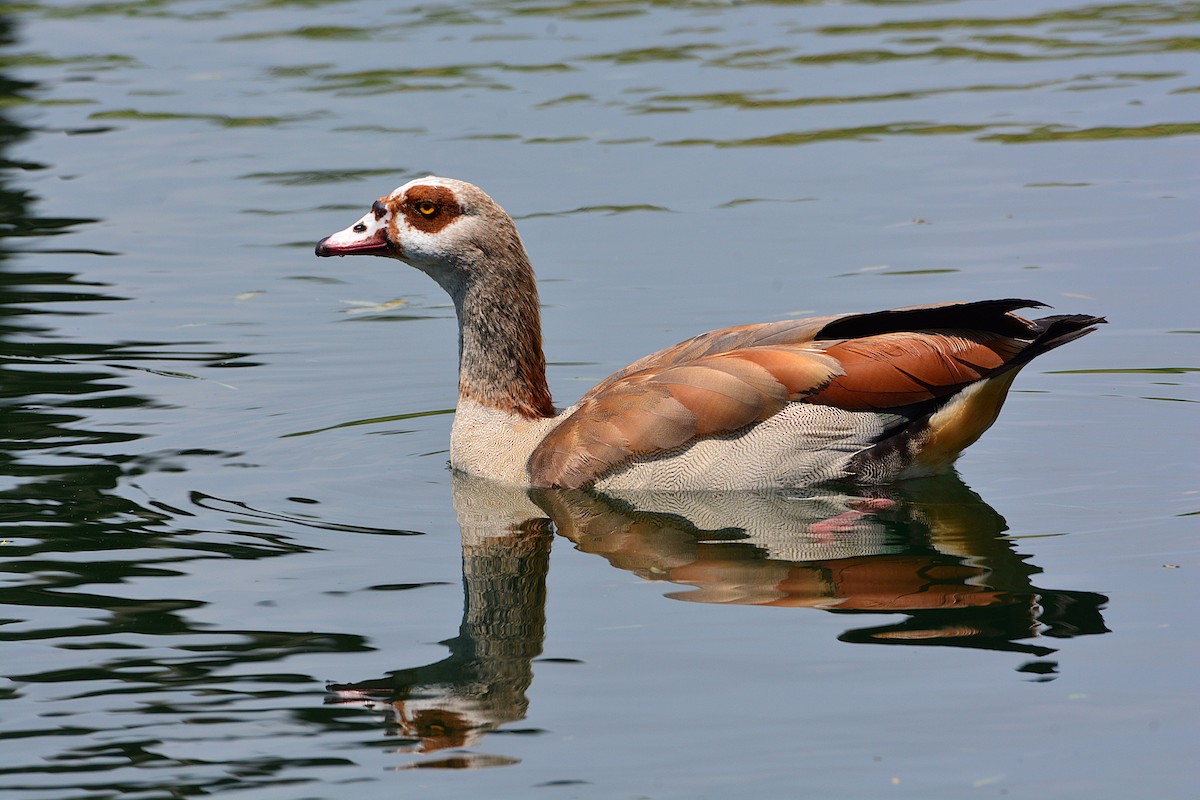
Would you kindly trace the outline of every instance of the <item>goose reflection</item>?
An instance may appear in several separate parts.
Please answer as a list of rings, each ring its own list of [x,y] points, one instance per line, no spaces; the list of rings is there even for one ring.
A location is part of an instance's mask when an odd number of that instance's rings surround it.
[[[453,481],[454,502],[463,537],[464,617],[457,636],[445,642],[451,655],[433,664],[395,671],[378,680],[332,685],[332,702],[361,703],[386,710],[393,732],[407,739],[410,752],[430,753],[456,747],[452,756],[412,766],[474,767],[513,763],[513,759],[461,751],[478,743],[484,733],[525,717],[534,661],[541,653],[545,626],[546,580],[553,530],[577,546],[645,579],[679,585],[666,597],[694,602],[809,608],[840,614],[901,614],[903,619],[891,624],[847,629],[839,638],[847,642],[971,647],[1028,654],[1036,658],[1019,668],[1041,680],[1052,679],[1057,665],[1042,659],[1056,651],[1046,640],[1106,632],[1100,610],[1108,598],[1091,592],[1038,589],[1030,579],[1041,571],[1017,552],[1003,518],[953,474],[894,487],[793,493],[652,493],[609,496],[586,491],[515,489],[457,473]]]
[[[455,509],[462,532],[464,611],[458,635],[444,642],[450,656],[429,665],[395,671],[378,680],[330,685],[333,703],[359,703],[383,711],[391,733],[408,741],[399,750],[426,754],[451,749],[456,752],[444,758],[414,762],[411,767],[477,768],[516,763],[514,758],[461,751],[478,743],[484,733],[525,717],[528,704],[526,693],[532,682],[533,662],[542,652],[546,613],[546,582],[553,531],[541,510],[531,504],[523,492],[483,481],[469,482],[455,478],[454,489]]]
[[[580,548],[644,578],[691,587],[666,596],[694,602],[807,607],[841,614],[905,614],[907,619],[893,624],[845,631],[840,640],[861,643],[964,646],[1045,656],[1055,652],[1039,640],[1106,632],[1099,610],[1107,598],[1097,593],[1039,589],[1030,579],[1041,571],[1017,553],[1003,517],[952,474],[932,479],[864,490],[785,493],[630,494],[618,499],[579,492],[542,493],[533,496],[562,534]],[[1034,663],[1022,668],[1035,673],[1049,672],[1053,665]]]

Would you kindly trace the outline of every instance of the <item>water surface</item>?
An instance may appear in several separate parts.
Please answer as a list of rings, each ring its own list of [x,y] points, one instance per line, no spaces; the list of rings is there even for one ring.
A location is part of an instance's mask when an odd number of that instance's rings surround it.
[[[1192,2],[587,3],[37,2],[0,6],[0,518],[1,794],[34,800],[131,797],[384,798],[431,791],[450,797],[857,797],[1191,798],[1197,730],[1196,345],[1200,6]],[[395,261],[313,259],[312,242],[358,218],[379,194],[429,171],[479,183],[516,217],[540,277],[552,386],[561,404],[636,357],[704,330],[746,322],[957,299],[1032,297],[1065,312],[1107,314],[1110,325],[1025,369],[998,425],[945,478],[863,493],[838,488],[777,496],[517,496],[452,476],[445,467],[455,383],[454,313],[433,282]]]

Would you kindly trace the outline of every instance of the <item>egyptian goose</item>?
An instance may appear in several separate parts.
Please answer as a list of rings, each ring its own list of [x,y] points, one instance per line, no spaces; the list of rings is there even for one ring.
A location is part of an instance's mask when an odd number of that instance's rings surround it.
[[[553,405],[545,374],[538,295],[533,270],[511,217],[481,189],[463,181],[429,176],[409,182],[375,202],[365,217],[316,244],[317,256],[374,255],[397,258],[429,275],[452,297],[459,323],[459,395],[451,436],[450,463],[455,469],[510,484],[537,487],[620,489],[735,489],[808,486],[831,480],[878,484],[942,472],[994,422],[1017,371],[1034,357],[1091,332],[1102,317],[1063,314],[1028,321],[1013,311],[1043,304],[1013,299],[934,305],[742,326],[709,332],[640,359],[603,381],[562,412]]]

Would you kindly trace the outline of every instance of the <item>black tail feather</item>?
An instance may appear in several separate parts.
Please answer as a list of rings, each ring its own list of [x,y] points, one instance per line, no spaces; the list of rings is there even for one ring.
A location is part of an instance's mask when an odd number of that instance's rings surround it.
[[[815,338],[822,339],[835,339],[863,337],[904,330],[929,330],[963,328],[989,331],[1003,335],[1021,337],[1029,335],[1029,322],[1012,312],[1025,308],[1046,308],[1045,304],[1033,300],[1012,298],[1008,299],[936,304],[849,315],[833,320],[820,331]]]
[[[1054,315],[1032,320],[1032,331],[1035,337],[1032,343],[1027,347],[1012,361],[1012,365],[1022,365],[1048,351],[1073,341],[1094,331],[1097,325],[1108,322],[1104,317],[1077,314],[1073,315]]]

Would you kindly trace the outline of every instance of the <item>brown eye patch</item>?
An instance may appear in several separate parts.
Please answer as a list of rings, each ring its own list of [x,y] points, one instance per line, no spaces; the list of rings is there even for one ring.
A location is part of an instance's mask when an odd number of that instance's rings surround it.
[[[463,213],[452,190],[445,187],[418,185],[406,190],[401,212],[412,227],[428,233],[437,233],[450,224]]]

